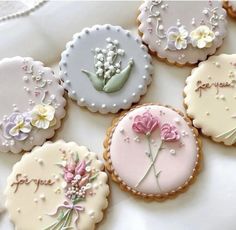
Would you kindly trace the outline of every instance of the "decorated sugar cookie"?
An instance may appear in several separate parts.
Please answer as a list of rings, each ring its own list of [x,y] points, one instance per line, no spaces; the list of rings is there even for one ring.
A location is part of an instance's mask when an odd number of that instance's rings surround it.
[[[107,184],[107,176],[103,169],[103,165],[101,161],[97,159],[96,154],[91,152],[85,147],[79,146],[73,142],[67,143],[60,141],[54,143],[47,143],[40,147],[35,148],[30,154],[25,154],[20,162],[15,165],[12,172],[7,181],[7,187],[5,192],[6,198],[6,206],[11,219],[15,226],[15,229],[34,230],[78,229],[83,230],[91,230],[95,229],[95,225],[103,219],[103,211],[108,205],[107,197],[109,193],[109,188]]]
[[[231,17],[236,18],[236,1],[234,0],[225,0],[224,2],[224,6],[228,13]]]
[[[124,113],[118,118],[114,120],[111,128],[109,128],[106,139],[104,143],[105,150],[104,155],[107,170],[111,173],[113,180],[117,182],[122,188],[140,197],[150,199],[163,200],[175,196],[186,189],[198,172],[200,160],[200,145],[198,137],[198,132],[191,126],[191,122],[180,112],[168,107],[152,104],[147,104],[141,106],[135,107],[126,113]]]
[[[65,116],[65,111],[64,107],[66,102],[63,96],[64,90],[62,86],[60,86],[51,69],[43,66],[41,62],[34,61],[31,58],[16,57],[12,58],[7,58],[0,61],[0,77],[1,81],[0,88],[0,102],[1,106],[0,115],[0,152],[6,152],[10,151],[16,153],[20,152],[24,150],[29,151],[34,145],[41,145],[46,139],[51,138],[54,134],[55,130],[59,128],[61,123],[61,119]]]
[[[214,54],[217,48],[221,45],[226,34],[226,14],[220,1],[175,1],[153,0],[147,0],[140,6],[140,14],[138,18],[140,23],[139,30],[142,34],[142,39],[148,46],[151,51],[157,54],[158,57],[169,62],[170,63],[179,65],[194,64],[201,60],[205,60],[208,55]]]
[[[79,33],[74,35],[73,40],[67,44],[67,48],[62,54],[62,58],[60,63],[61,75],[65,88],[72,99],[76,100],[79,105],[87,107],[91,112],[110,113],[115,113],[122,109],[126,109],[130,107],[132,103],[139,100],[141,95],[145,94],[147,87],[151,81],[151,76],[152,71],[151,58],[147,52],[147,48],[142,44],[141,39],[134,37],[130,32],[125,30],[118,26],[104,25],[97,25],[90,28],[86,28]]]
[[[227,55],[223,54],[219,56],[214,56],[207,60],[199,64],[199,66],[193,70],[191,76],[186,79],[186,86],[184,90],[185,96],[184,102],[187,108],[187,113],[193,120],[194,126],[201,129],[204,134],[211,137],[215,142],[222,142],[227,145],[232,145],[236,143],[236,112],[235,108],[236,102],[236,93],[235,89],[236,81],[236,55]]]

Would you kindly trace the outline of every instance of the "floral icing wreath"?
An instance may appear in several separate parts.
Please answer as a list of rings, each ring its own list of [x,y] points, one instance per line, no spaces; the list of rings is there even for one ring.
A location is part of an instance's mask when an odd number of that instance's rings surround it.
[[[187,48],[188,44],[190,44],[194,47],[196,47],[200,49],[207,48],[211,47],[215,39],[219,34],[219,32],[214,30],[218,27],[218,22],[223,19],[218,15],[217,11],[218,7],[212,9],[206,8],[201,12],[209,18],[209,26],[204,24],[204,22],[200,22],[202,24],[192,31],[188,31],[184,25],[182,25],[177,19],[177,26],[171,26],[166,32],[161,22],[162,20],[160,12],[154,10],[156,7],[164,10],[168,8],[168,4],[164,4],[162,0],[152,0],[149,9],[149,15],[147,20],[148,24],[152,24],[152,18],[155,18],[157,23],[156,28],[156,34],[159,39],[167,39],[167,44],[166,49],[173,50],[182,50]],[[192,24],[195,25],[195,18],[192,19]],[[147,29],[151,32],[152,28]]]
[[[23,76],[23,81],[27,83],[27,82],[32,81],[35,85],[34,89],[34,93],[35,97],[42,95],[40,104],[36,104],[31,111],[25,112],[19,112],[18,109],[3,119],[1,126],[3,132],[3,136],[8,140],[22,141],[26,140],[29,136],[33,129],[40,129],[45,130],[55,125],[56,125],[55,110],[56,106],[55,99],[56,101],[55,95],[51,95],[49,100],[45,101],[49,96],[48,90],[44,90],[46,86],[51,84],[52,82],[51,80],[47,80],[43,78],[44,72],[42,71],[35,71],[33,65],[30,65],[28,61],[24,60],[22,68],[25,73],[25,76]],[[25,86],[24,88],[27,94],[31,90]],[[31,105],[33,104],[32,100],[29,100]],[[51,105],[54,101],[54,106]]]

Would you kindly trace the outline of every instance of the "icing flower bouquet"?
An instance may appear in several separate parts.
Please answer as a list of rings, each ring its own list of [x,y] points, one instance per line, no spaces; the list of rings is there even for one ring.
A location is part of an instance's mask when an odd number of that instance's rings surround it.
[[[85,160],[79,160],[78,153],[75,158],[73,154],[72,154],[69,159],[64,162],[64,164],[59,164],[63,169],[63,177],[66,184],[65,189],[65,195],[66,199],[63,205],[59,206],[55,212],[49,215],[53,216],[57,215],[57,221],[50,226],[44,230],[67,229],[75,229],[71,226],[73,215],[76,215],[74,222],[75,226],[79,220],[79,213],[84,211],[84,207],[78,204],[79,202],[84,201],[88,195],[93,195],[92,186],[91,182],[97,178],[98,174],[95,170],[91,170],[90,161],[86,162]],[[66,158],[65,151],[61,151],[63,152],[65,160]]]
[[[165,123],[161,125],[157,116],[154,116],[148,111],[141,116],[139,115],[134,118],[134,121],[132,127],[135,132],[139,134],[145,135],[148,143],[148,151],[146,154],[147,156],[150,160],[150,164],[147,169],[144,175],[138,182],[135,187],[138,187],[143,181],[150,172],[152,168],[155,177],[157,186],[159,190],[161,192],[161,188],[159,184],[158,178],[161,172],[162,171],[157,171],[156,166],[155,168],[155,163],[157,160],[158,155],[162,148],[164,143],[171,142],[175,142],[177,141],[181,138],[177,129],[174,125],[167,123]],[[152,153],[151,140],[152,133],[159,128],[160,128],[160,132],[161,140],[159,147],[155,154]]]

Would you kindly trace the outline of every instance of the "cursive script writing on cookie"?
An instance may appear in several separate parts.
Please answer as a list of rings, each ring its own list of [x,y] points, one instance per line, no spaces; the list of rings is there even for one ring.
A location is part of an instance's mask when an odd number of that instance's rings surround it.
[[[16,179],[11,185],[11,187],[15,187],[14,193],[16,193],[18,190],[20,186],[24,185],[28,185],[33,184],[35,187],[34,193],[35,191],[36,193],[40,186],[50,186],[54,184],[56,182],[50,179],[41,179],[35,178],[31,179],[27,177],[29,176],[23,176],[22,174],[18,174],[16,175]]]
[[[198,92],[200,97],[202,96],[202,91],[207,90],[211,88],[215,88],[216,90],[216,94],[218,94],[221,87],[222,88],[232,88],[234,87],[236,82],[234,81],[236,80],[233,80],[229,82],[219,82],[207,83],[203,83],[203,82],[199,80],[198,82],[197,80],[197,89],[196,87],[195,92]]]

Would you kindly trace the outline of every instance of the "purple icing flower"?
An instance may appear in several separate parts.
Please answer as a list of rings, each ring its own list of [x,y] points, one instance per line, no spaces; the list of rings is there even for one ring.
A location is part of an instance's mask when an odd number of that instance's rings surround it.
[[[175,126],[168,123],[166,123],[162,125],[161,130],[161,139],[164,141],[178,141],[180,138],[180,136],[176,127]]]
[[[134,122],[132,126],[133,130],[137,133],[144,134],[148,136],[149,135],[159,126],[159,122],[158,117],[154,117],[150,112],[144,112],[142,116],[138,115],[134,118]]]
[[[12,113],[7,119],[3,127],[4,127],[4,136],[9,139],[9,138],[13,138],[18,141],[22,141],[28,138],[29,134],[30,133],[32,128],[31,123],[31,118],[29,113]]]
[[[176,27],[178,26],[173,26],[169,28],[167,32],[167,48],[171,50],[177,50],[186,49],[188,44],[189,37],[189,33],[188,32],[184,26]]]

